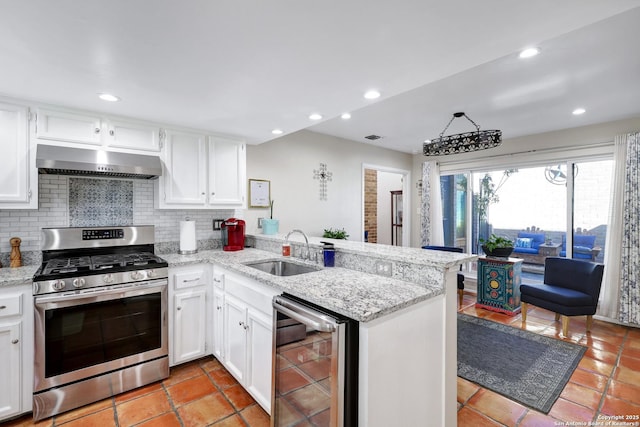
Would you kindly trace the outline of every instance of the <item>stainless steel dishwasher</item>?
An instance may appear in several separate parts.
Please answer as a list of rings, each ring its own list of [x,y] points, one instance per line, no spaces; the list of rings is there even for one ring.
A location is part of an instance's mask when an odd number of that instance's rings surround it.
[[[357,426],[358,402],[358,322],[288,294],[284,294],[273,298],[274,312],[272,398],[271,427],[277,427],[300,425],[308,423],[315,426],[348,427]]]

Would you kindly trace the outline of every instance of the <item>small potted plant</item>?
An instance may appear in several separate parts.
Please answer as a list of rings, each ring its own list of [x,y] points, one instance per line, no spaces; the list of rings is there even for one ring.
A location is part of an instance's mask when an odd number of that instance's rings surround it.
[[[273,212],[274,200],[270,200],[270,218],[266,218],[262,219],[263,234],[269,235],[273,235],[278,233],[279,229],[279,219],[273,219]]]
[[[324,229],[323,237],[328,238],[338,239],[342,239],[346,240],[349,236],[344,229],[336,229],[331,228],[327,229]]]
[[[480,238],[479,241],[485,254],[492,257],[508,257],[512,252],[514,248],[513,241],[507,238],[501,237],[491,233],[491,236],[487,239]]]

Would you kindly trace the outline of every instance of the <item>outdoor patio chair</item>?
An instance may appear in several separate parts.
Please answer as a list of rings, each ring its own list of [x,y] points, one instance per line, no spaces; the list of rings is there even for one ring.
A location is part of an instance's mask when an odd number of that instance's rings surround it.
[[[603,274],[604,265],[589,261],[563,258],[559,257],[547,257],[545,261],[544,283],[538,284],[520,284],[522,323],[526,322],[528,303],[556,313],[556,321],[562,316],[562,330],[564,337],[568,336],[568,330],[569,316],[587,315],[586,329],[590,332],[592,321],[592,315],[596,312]]]
[[[457,287],[458,291],[459,306],[462,306],[463,297],[464,293],[464,275],[461,271],[457,273]],[[435,246],[430,245],[421,247],[424,249],[443,251],[452,252],[463,253],[462,248],[445,246]],[[459,269],[462,270],[462,264]]]

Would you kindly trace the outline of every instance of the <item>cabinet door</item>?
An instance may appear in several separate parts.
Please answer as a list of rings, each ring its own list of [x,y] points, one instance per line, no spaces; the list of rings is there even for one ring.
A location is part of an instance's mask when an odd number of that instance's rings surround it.
[[[107,144],[111,147],[126,148],[145,151],[160,152],[160,128],[121,120],[110,120],[107,140]]]
[[[102,145],[101,134],[101,121],[100,117],[87,115],[83,115],[58,111],[39,109],[37,112],[36,137],[40,139],[81,143],[96,145]]]
[[[272,348],[273,340],[272,321],[269,316],[259,311],[249,308],[247,317],[248,323],[248,364],[246,386],[249,391],[259,404],[270,414],[271,409],[271,389],[272,367]]]
[[[224,349],[223,345],[224,341],[224,293],[220,290],[214,287],[213,296],[213,355],[220,361],[224,361]]]
[[[173,342],[173,360],[174,364],[204,356],[206,352],[205,344],[206,340],[206,289],[200,288],[174,294],[174,307],[175,311],[174,315]]]
[[[159,184],[163,187],[164,193],[160,195],[165,205],[193,205],[191,207],[204,206],[206,202],[206,179],[207,175],[206,166],[206,139],[205,135],[167,131],[164,152],[165,173],[160,177]]]
[[[239,141],[215,137],[210,137],[209,142],[209,202],[211,205],[231,207],[245,207],[246,195],[246,157],[245,144]]]
[[[27,119],[28,111],[26,107],[0,103],[0,147],[2,147],[2,154],[0,158],[0,205],[0,209],[9,208],[37,208],[37,195],[33,193],[37,191],[37,172],[35,168],[35,162],[31,161],[35,154],[31,152],[28,137],[28,123]]]
[[[246,367],[246,305],[239,300],[227,294],[225,298],[224,306],[225,326],[224,334],[225,338],[224,347],[226,368],[239,382],[243,383],[245,377]]]
[[[21,322],[17,321],[13,323],[0,323],[0,376],[3,380],[0,389],[0,419],[19,414],[21,410],[20,404],[22,395],[22,371],[20,363],[21,359]]]

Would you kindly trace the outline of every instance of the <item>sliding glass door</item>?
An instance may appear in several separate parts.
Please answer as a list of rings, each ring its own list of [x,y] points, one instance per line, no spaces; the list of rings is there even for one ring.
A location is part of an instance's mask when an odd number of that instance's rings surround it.
[[[492,234],[509,238],[515,243],[512,256],[524,259],[523,269],[530,280],[542,280],[545,258],[551,256],[565,256],[602,262],[606,232],[613,160],[595,160],[591,161],[547,163],[542,165],[514,167],[476,171],[460,174],[441,176],[441,185],[445,245],[461,247],[468,252],[482,254],[480,239],[486,239]]]

